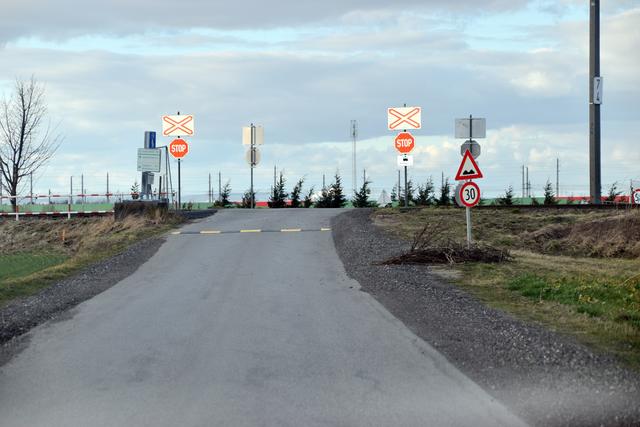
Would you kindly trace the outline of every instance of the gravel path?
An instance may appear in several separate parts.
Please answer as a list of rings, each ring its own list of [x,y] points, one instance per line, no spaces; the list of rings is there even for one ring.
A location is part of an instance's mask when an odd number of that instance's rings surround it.
[[[569,337],[550,332],[540,326],[528,324],[500,311],[485,306],[471,295],[429,272],[428,266],[389,266],[372,264],[408,250],[408,245],[373,225],[369,218],[371,211],[358,209],[341,215],[333,220],[333,235],[337,250],[349,275],[360,282],[363,291],[370,293],[392,313],[472,379],[530,423],[543,426],[591,426],[640,425],[640,376],[621,367],[610,357],[592,352]]]

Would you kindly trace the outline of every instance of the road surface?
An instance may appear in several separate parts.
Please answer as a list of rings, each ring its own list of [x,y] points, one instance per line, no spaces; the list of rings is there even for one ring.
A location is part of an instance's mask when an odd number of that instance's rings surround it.
[[[334,248],[329,221],[339,210],[310,209],[306,210],[228,210],[186,226],[177,234],[170,234],[161,249],[132,275],[96,297],[77,306],[67,316],[33,329],[25,349],[0,369],[0,425],[5,426],[401,426],[518,426],[521,421],[412,333],[347,276]]]

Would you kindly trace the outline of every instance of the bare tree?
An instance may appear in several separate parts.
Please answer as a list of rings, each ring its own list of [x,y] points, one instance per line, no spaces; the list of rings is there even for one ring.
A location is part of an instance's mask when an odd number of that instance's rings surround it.
[[[10,98],[5,97],[0,105],[0,174],[2,178],[0,182],[12,198],[11,202],[15,209],[20,182],[24,178],[35,172],[51,158],[59,146],[62,138],[52,127],[50,122],[45,122],[47,111],[44,94],[44,87],[33,77],[27,81],[16,80],[14,91]]]

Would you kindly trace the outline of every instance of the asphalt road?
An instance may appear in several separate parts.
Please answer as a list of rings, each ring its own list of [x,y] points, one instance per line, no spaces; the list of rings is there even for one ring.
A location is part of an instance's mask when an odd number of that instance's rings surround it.
[[[522,422],[387,312],[353,280],[348,278],[335,250],[329,225],[336,210],[227,210],[182,228],[181,234],[170,235],[159,251],[133,274],[101,294],[81,304],[62,318],[36,328],[29,334],[27,347],[0,369],[0,422],[1,426],[303,426],[518,426]]]

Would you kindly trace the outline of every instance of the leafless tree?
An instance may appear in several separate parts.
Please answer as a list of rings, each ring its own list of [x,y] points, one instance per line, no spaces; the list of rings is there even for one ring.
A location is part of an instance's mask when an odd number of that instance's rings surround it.
[[[0,105],[0,178],[0,183],[12,197],[11,202],[15,209],[17,201],[18,190],[22,179],[37,171],[51,158],[59,146],[62,138],[47,120],[47,111],[44,94],[44,87],[33,77],[27,81],[16,80],[14,91],[10,97],[5,97]]]

